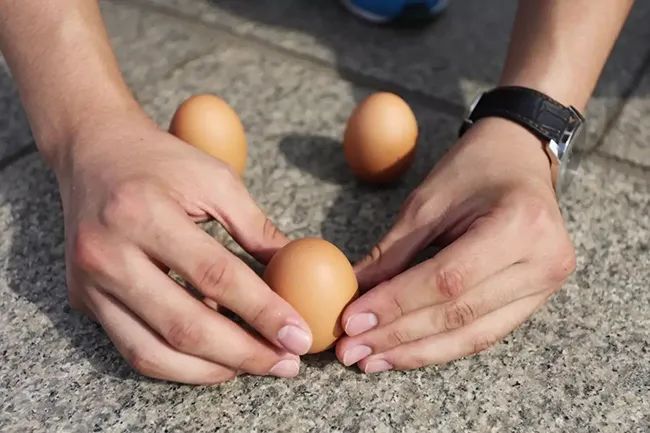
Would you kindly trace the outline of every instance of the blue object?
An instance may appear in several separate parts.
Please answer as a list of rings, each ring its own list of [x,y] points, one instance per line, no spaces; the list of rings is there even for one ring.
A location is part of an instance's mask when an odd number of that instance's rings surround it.
[[[399,21],[427,21],[433,19],[445,9],[449,0],[342,0],[342,2],[350,11],[364,19],[376,23],[385,23]]]

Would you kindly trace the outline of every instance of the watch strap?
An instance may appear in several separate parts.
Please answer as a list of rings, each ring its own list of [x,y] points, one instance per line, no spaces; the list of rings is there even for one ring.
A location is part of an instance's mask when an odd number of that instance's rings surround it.
[[[462,125],[458,135],[462,135],[475,122],[482,118],[495,116],[509,119],[527,128],[542,139],[558,143],[562,141],[563,136],[566,132],[574,129],[575,123],[580,121],[575,111],[544,94],[533,89],[516,86],[503,86],[483,93]]]

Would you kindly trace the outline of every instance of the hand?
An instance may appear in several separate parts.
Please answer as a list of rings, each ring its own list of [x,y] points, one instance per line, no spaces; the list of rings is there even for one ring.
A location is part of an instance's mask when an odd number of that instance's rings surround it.
[[[336,346],[337,357],[347,366],[359,361],[359,367],[367,373],[396,369],[409,369],[446,362],[484,350],[512,331],[545,302],[575,268],[575,253],[563,223],[551,182],[550,167],[540,141],[522,127],[503,119],[491,118],[480,121],[466,133],[407,200],[394,226],[363,261],[356,266],[361,286],[374,287],[349,306],[341,318],[347,335]],[[444,247],[435,256],[405,271],[416,254],[432,243]]]
[[[194,223],[215,217],[241,246],[261,261],[265,261],[287,241],[255,204],[238,177],[222,163],[157,128],[145,115],[139,112],[107,116],[80,130],[75,136],[68,155],[55,170],[59,181],[65,218],[67,275],[71,305],[85,312],[101,324],[119,351],[138,372],[150,377],[195,384],[207,384],[225,381],[242,372],[259,375],[294,376],[298,373],[299,355],[306,353],[312,342],[308,326],[296,311],[269,289],[253,271]],[[231,310],[258,331],[260,336],[253,335],[215,311],[215,303]],[[197,299],[166,275],[168,267],[173,269],[199,290],[206,299]]]

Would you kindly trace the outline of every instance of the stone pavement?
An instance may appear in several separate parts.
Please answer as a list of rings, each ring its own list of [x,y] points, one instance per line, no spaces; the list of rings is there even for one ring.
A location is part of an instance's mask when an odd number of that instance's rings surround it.
[[[589,106],[590,137],[582,151],[580,173],[561,203],[578,253],[578,270],[561,291],[528,322],[490,351],[443,366],[368,376],[338,365],[331,353],[305,358],[300,376],[292,380],[246,377],[216,387],[189,387],[146,380],[132,372],[97,326],[70,310],[66,303],[62,219],[55,182],[36,153],[7,67],[0,69],[0,432],[53,431],[380,431],[646,432],[650,430],[650,216],[650,27],[650,3],[638,1]],[[165,127],[179,101],[195,92],[213,92],[226,98],[242,117],[250,140],[250,162],[245,179],[253,195],[276,223],[292,237],[320,235],[340,245],[352,260],[357,258],[386,230],[401,201],[453,141],[460,114],[477,90],[493,84],[499,72],[515,1],[500,2],[498,8],[487,9],[482,1],[453,2],[447,14],[422,31],[369,27],[346,14],[334,1],[277,0],[273,2],[174,0],[114,0],[101,3],[123,71],[139,100],[156,121]],[[392,90],[404,95],[415,110],[422,130],[417,162],[402,184],[392,189],[374,190],[359,186],[346,172],[338,143],[349,112],[363,96],[378,89]],[[213,225],[206,228],[217,237],[223,234]]]

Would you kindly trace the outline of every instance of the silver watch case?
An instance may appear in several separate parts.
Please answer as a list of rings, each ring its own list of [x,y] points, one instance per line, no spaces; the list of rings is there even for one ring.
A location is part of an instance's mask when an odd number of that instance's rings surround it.
[[[569,108],[575,116],[577,121],[569,126],[563,132],[559,143],[551,139],[547,145],[550,151],[556,156],[559,166],[558,177],[556,183],[556,192],[559,196],[566,191],[577,171],[578,167],[578,159],[573,157],[573,150],[582,146],[586,138],[585,129],[586,121],[583,115],[573,106],[569,106]]]

